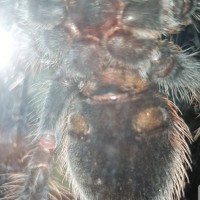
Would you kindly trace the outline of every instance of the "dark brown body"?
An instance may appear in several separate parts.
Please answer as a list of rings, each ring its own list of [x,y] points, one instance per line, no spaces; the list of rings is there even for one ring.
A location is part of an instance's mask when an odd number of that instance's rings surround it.
[[[180,47],[161,39],[161,34],[173,34],[178,33],[182,26],[192,23],[193,16],[198,15],[198,1],[182,1],[178,0],[170,1],[145,0],[141,1],[95,0],[40,1],[22,0],[12,4],[8,1],[9,7],[14,13],[14,28],[28,37],[24,41],[29,41],[31,45],[19,46],[20,52],[14,55],[14,61],[19,60],[18,65],[27,67],[28,72],[35,69],[43,71],[46,67],[53,71],[50,84],[45,90],[45,97],[37,116],[39,121],[33,129],[35,131],[32,135],[31,155],[23,175],[17,179],[17,186],[12,191],[12,182],[8,183],[8,191],[5,198],[24,200],[61,198],[68,194],[70,189],[72,194],[69,198],[84,200],[179,200],[183,194],[187,175],[186,171],[190,166],[190,151],[188,145],[193,139],[187,126],[177,113],[177,108],[168,98],[184,101],[190,101],[192,96],[197,99],[198,94],[200,70],[199,65],[194,59],[181,53]],[[15,33],[16,41],[20,34]],[[60,176],[55,172],[58,167]],[[60,180],[66,178],[66,183]],[[1,3],[7,8],[6,3]]]

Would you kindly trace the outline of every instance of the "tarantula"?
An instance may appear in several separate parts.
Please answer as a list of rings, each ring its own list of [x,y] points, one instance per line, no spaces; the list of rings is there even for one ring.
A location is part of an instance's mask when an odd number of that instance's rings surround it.
[[[10,151],[1,158],[1,189],[2,199],[32,200],[39,199],[121,200],[179,200],[183,196],[185,184],[187,180],[187,169],[191,167],[191,162],[189,144],[194,140],[187,125],[179,115],[177,105],[185,102],[189,103],[193,100],[197,103],[199,99],[200,77],[200,64],[193,56],[185,52],[177,45],[161,36],[177,34],[186,26],[199,19],[200,2],[196,0],[85,0],[0,0],[0,24],[14,40],[13,54],[5,65],[11,69],[10,75],[18,70],[24,76],[20,99],[25,96],[26,101],[22,103],[20,107],[15,95],[10,96],[5,92],[1,95],[2,106],[1,129],[2,139],[7,133],[11,139],[5,137],[1,152],[6,148]],[[18,80],[17,74],[1,84],[2,91],[10,91],[20,85],[20,80],[13,86],[11,79]],[[17,120],[17,126],[15,120],[5,123],[13,113],[9,109],[16,103],[22,114]],[[34,108],[29,101],[37,102],[37,98],[42,99],[39,108]],[[31,114],[35,121],[31,123],[27,118],[27,113]],[[43,81],[43,87],[38,83],[38,79]],[[34,85],[40,85],[34,90]]]

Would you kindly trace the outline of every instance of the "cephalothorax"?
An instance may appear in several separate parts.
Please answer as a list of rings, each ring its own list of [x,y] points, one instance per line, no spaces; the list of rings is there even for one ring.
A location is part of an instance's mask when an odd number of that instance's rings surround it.
[[[200,84],[200,65],[192,56],[184,54],[180,47],[167,40],[162,40],[160,35],[176,34],[185,26],[191,24],[193,18],[199,18],[200,1],[190,0],[100,0],[18,0],[14,2],[0,0],[1,10],[10,10],[10,18],[2,17],[2,25],[12,32],[16,39],[26,43],[16,47],[21,51],[14,53],[12,65],[18,60],[17,66],[26,66],[28,73],[36,68],[42,70],[48,67],[53,73],[42,108],[37,127],[32,137],[34,147],[23,176],[7,184],[8,190],[5,198],[22,200],[29,199],[58,199],[65,198],[85,200],[179,200],[183,194],[184,187],[187,180],[187,170],[190,166],[190,151],[188,145],[193,139],[188,127],[177,113],[177,108],[168,98],[174,101],[184,101],[188,102],[193,98],[198,100]],[[61,179],[66,179],[61,187],[53,182]],[[72,196],[65,197],[70,189]],[[17,183],[14,191],[11,185]],[[60,176],[55,172],[58,167]]]

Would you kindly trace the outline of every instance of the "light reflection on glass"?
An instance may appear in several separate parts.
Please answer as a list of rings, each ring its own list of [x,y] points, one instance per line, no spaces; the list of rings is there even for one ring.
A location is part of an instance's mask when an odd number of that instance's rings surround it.
[[[12,36],[11,32],[7,32],[0,27],[0,56],[1,54],[0,59],[0,74],[5,73],[6,69],[11,58],[14,50],[14,40]]]

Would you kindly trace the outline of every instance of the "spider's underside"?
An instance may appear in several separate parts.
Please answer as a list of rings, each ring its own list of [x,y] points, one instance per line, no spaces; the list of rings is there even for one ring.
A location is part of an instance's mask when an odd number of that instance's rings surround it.
[[[3,114],[0,118],[0,129],[2,137],[0,152],[8,151],[0,159],[0,178],[2,199],[32,200],[59,199],[106,200],[180,200],[184,194],[185,185],[188,181],[187,170],[191,168],[191,155],[189,147],[194,138],[185,122],[178,114],[178,109],[174,104],[190,103],[194,101],[198,106],[200,82],[200,66],[197,60],[191,55],[184,53],[179,46],[166,39],[161,39],[161,35],[178,34],[184,26],[192,24],[193,20],[199,20],[200,1],[196,0],[93,0],[0,0],[0,26],[14,38],[14,52],[6,67],[12,70],[5,72],[12,75],[6,79],[1,77],[0,110]],[[18,110],[16,116],[12,108]]]

